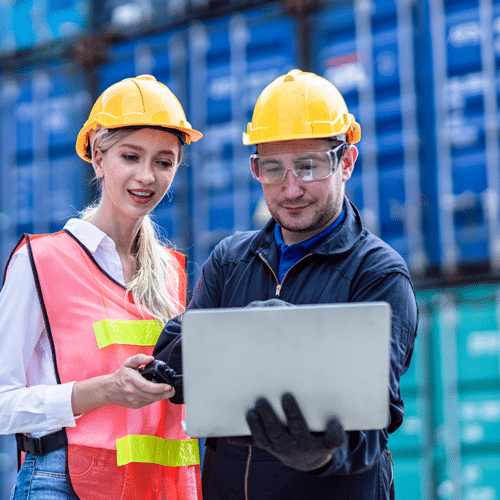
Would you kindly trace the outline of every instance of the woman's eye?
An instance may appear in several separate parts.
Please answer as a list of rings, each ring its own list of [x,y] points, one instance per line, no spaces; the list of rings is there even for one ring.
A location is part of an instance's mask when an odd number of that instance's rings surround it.
[[[124,154],[123,157],[125,160],[130,161],[136,161],[138,158],[138,156],[134,154]]]
[[[170,168],[173,166],[173,162],[169,160],[160,160],[157,162],[161,167],[166,168]]]

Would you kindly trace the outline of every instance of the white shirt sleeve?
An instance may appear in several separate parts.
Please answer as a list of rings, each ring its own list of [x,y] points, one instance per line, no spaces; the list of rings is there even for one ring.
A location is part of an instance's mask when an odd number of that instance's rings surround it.
[[[74,382],[63,384],[57,384],[51,350],[44,323],[33,276],[26,249],[22,248],[12,258],[6,280],[0,295],[0,434],[9,434],[17,432],[29,433],[37,437],[59,430],[64,427],[72,427],[76,425],[71,405],[71,398]]]

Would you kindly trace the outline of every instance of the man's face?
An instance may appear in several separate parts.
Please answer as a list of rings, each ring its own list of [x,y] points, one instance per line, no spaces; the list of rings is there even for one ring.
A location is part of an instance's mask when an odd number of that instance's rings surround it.
[[[341,212],[344,194],[344,182],[350,178],[357,155],[357,148],[350,145],[345,152],[335,172],[324,180],[308,182],[297,178],[292,171],[288,171],[284,181],[278,185],[262,184],[264,194],[270,213],[281,227],[283,239],[286,244],[291,244],[306,240],[319,233],[334,221]],[[331,150],[331,144],[329,140],[321,139],[301,139],[258,144],[258,154],[271,157],[277,153],[285,169],[294,167],[294,160],[301,157],[304,151],[313,152],[319,151],[324,152]]]

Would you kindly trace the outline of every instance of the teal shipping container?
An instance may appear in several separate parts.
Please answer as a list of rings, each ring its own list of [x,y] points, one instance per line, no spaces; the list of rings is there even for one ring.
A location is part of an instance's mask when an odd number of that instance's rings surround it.
[[[422,290],[417,294],[421,320],[415,353],[410,371],[402,377],[401,390],[405,403],[406,414],[403,426],[390,436],[389,446],[395,461],[394,473],[397,491],[404,494],[411,493],[411,498],[426,499],[483,499],[492,500],[500,498],[499,452],[500,448],[500,284],[473,284],[463,287]]]

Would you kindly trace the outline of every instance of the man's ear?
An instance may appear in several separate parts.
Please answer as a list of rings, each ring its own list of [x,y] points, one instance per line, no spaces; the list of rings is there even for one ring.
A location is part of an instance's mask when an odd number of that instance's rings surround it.
[[[93,153],[93,156],[92,163],[95,173],[98,178],[103,178],[104,176],[104,171],[102,165],[103,160],[103,156],[102,151],[98,148],[96,148]]]
[[[349,145],[345,153],[341,162],[342,176],[342,181],[345,182],[350,179],[354,166],[356,160],[358,156],[358,151],[355,145]]]

